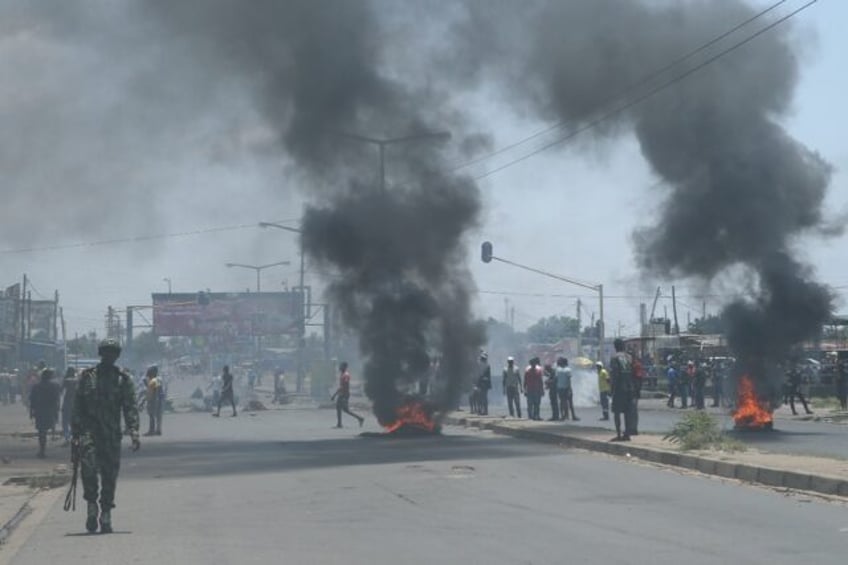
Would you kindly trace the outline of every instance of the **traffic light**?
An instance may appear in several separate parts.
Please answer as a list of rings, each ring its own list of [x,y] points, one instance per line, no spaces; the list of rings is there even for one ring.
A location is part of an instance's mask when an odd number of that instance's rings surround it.
[[[481,258],[484,263],[491,263],[493,256],[493,246],[491,242],[486,241],[482,243],[481,250]]]

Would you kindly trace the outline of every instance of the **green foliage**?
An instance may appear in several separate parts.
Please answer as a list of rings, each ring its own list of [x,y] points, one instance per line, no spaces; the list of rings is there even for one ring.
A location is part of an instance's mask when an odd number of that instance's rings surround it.
[[[139,359],[152,362],[162,358],[165,352],[164,344],[150,331],[145,331],[140,333],[133,338],[132,349],[135,356]]]
[[[67,342],[67,350],[68,354],[89,358],[97,357],[98,337],[95,332],[90,332],[89,334],[76,337]]]
[[[690,323],[688,328],[690,333],[702,335],[709,335],[725,333],[726,328],[724,319],[720,316],[710,315],[705,318],[699,318]]]
[[[576,319],[566,316],[552,316],[550,317],[541,319],[536,323],[527,329],[527,337],[530,343],[550,344],[558,342],[565,338],[571,338],[578,337],[580,333],[579,323]]]
[[[729,437],[720,430],[715,419],[709,414],[701,409],[686,414],[663,439],[672,443],[678,444],[683,451],[713,449],[727,451],[743,451],[744,447],[741,443]]]

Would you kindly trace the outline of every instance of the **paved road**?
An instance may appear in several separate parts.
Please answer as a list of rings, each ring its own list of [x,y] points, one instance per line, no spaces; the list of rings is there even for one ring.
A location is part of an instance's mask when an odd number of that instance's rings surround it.
[[[848,510],[842,505],[817,501],[574,451],[568,451],[479,432],[449,429],[444,437],[407,440],[358,437],[359,429],[330,430],[334,414],[328,411],[287,410],[217,420],[198,413],[171,417],[167,436],[146,441],[139,455],[125,455],[114,520],[118,534],[82,536],[84,512],[63,513],[58,500],[11,562],[17,565],[116,563],[246,564],[276,562],[299,563],[389,564],[474,563],[500,564],[601,563],[843,563],[848,541]]]
[[[734,432],[732,417],[726,412],[715,409],[710,411],[715,414],[721,426],[735,437],[747,444],[760,449],[784,453],[848,459],[848,425],[792,419],[787,416],[791,413],[786,409],[779,412],[780,416],[775,423],[775,430],[768,432]],[[662,401],[648,400],[640,403],[640,431],[658,433],[667,433],[684,414],[693,410],[667,409]],[[599,422],[600,407],[576,408],[580,422],[569,422],[569,425],[607,429],[614,432],[613,422]],[[505,404],[494,403],[490,408],[490,414],[500,416],[508,415],[508,411]],[[550,415],[550,406],[546,399],[542,404],[541,416],[547,419]]]

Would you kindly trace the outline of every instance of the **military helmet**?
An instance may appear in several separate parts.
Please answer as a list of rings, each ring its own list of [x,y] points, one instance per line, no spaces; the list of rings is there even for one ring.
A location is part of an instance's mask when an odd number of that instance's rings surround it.
[[[121,349],[120,343],[116,340],[112,338],[108,338],[101,341],[98,348],[98,355],[102,356],[105,351],[111,349],[115,351],[120,355]]]

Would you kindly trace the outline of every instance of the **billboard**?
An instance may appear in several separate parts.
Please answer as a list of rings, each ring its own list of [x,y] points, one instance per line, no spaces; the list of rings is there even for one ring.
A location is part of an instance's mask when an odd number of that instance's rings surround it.
[[[0,342],[13,343],[19,340],[20,327],[19,300],[20,300],[20,284],[16,284],[7,288],[4,292],[0,290]]]
[[[215,336],[233,339],[243,337],[296,333],[303,308],[303,294],[296,292],[271,292],[267,293],[205,293],[205,304],[201,304],[196,293],[170,293],[153,294],[153,333],[159,337],[175,336]]]

